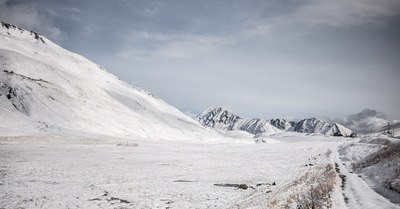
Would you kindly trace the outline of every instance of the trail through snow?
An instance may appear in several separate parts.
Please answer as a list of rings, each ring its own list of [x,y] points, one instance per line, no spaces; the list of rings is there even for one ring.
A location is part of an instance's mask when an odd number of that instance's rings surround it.
[[[351,161],[349,157],[351,154],[354,160],[356,154],[360,159],[360,155],[366,155],[361,150],[357,150],[360,152],[341,153],[337,150],[341,149],[337,147],[334,149],[334,158],[338,165],[340,170],[340,174],[344,176],[345,182],[343,194],[346,199],[348,208],[355,209],[374,209],[378,208],[383,209],[389,209],[400,208],[400,206],[393,203],[373,190],[361,177],[360,174],[354,173],[350,170]],[[342,142],[341,146],[354,144],[354,140],[349,142]],[[369,149],[370,153],[374,152],[374,149]]]

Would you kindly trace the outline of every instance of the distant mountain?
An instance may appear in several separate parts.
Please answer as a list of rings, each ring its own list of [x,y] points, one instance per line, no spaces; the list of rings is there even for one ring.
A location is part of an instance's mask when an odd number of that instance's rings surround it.
[[[209,127],[221,129],[226,130],[240,130],[248,132],[255,135],[263,133],[277,133],[283,131],[272,125],[268,121],[261,119],[250,119],[250,120],[242,118],[231,113],[221,107],[209,107],[205,111],[195,118],[202,124]]]
[[[13,25],[1,22],[0,30],[0,135],[45,133],[64,134],[86,133],[136,139],[141,138],[170,139],[210,139],[215,135],[210,135],[211,131],[203,127],[195,121],[151,93],[139,88],[131,86],[109,73],[105,69],[81,56],[68,51],[53,43],[38,33],[25,30]]]
[[[349,135],[353,132],[342,125],[336,123],[334,124],[330,124],[326,122],[316,118],[305,119],[298,122],[288,122],[283,119],[272,119],[268,120],[260,119],[245,119],[233,114],[226,110],[221,107],[209,107],[202,113],[195,118],[202,124],[206,126],[226,130],[240,130],[248,132],[256,135],[266,133],[277,133],[285,131],[291,131],[303,133],[319,133],[327,135],[334,135],[335,133],[343,135]]]

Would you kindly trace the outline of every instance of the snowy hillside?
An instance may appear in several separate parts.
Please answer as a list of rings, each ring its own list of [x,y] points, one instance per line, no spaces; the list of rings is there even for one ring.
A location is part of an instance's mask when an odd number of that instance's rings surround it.
[[[0,135],[39,133],[46,132],[60,134],[77,134],[81,133],[106,135],[120,137],[163,138],[175,139],[186,138],[212,138],[209,131],[181,112],[150,93],[139,88],[130,86],[105,70],[100,66],[81,56],[65,50],[37,33],[28,31],[6,23],[1,23],[0,33]]]
[[[278,133],[283,131],[279,129],[270,124],[269,122],[262,119],[252,119],[250,120],[242,118],[238,116],[234,115],[221,107],[209,107],[202,113],[195,118],[202,124],[209,127],[221,129],[226,130],[240,130],[248,132],[255,135],[263,133]]]
[[[302,120],[298,122],[288,122],[283,119],[272,119],[268,120],[260,119],[245,119],[235,115],[226,110],[221,107],[209,107],[202,113],[195,118],[202,124],[206,126],[226,130],[240,130],[249,132],[256,135],[266,133],[278,133],[284,131],[292,131],[302,133],[319,133],[323,134],[328,135],[340,134],[344,136],[349,136],[352,132],[351,130],[339,124],[330,124],[321,120],[316,118],[306,119]]]

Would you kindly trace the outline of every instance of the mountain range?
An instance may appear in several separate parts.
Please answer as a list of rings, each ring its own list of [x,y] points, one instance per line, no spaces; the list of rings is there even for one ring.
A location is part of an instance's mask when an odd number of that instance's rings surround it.
[[[322,120],[315,118],[304,119],[298,122],[294,121],[289,122],[283,119],[272,119],[268,120],[256,118],[252,119],[245,119],[233,114],[221,107],[210,107],[196,117],[199,122],[205,126],[226,130],[241,130],[256,135],[265,134],[263,133],[270,134],[287,131],[305,133],[318,133],[328,135],[338,135],[349,136],[353,133],[351,130],[337,123],[330,124]]]

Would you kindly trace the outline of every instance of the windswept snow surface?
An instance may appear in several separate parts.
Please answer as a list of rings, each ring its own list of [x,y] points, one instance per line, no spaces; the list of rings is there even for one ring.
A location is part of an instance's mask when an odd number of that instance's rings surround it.
[[[320,204],[332,208],[400,208],[372,190],[357,174],[349,172],[341,158],[347,153],[338,152],[338,147],[346,146],[352,143],[358,143],[356,139],[296,133],[281,133],[255,140],[239,134],[237,139],[232,141],[208,142],[130,140],[98,136],[86,137],[69,137],[54,135],[9,136],[0,138],[0,205],[4,208],[178,208],[273,208],[295,208],[304,203],[303,199],[310,195],[311,188],[325,188],[324,185],[330,186],[328,192],[330,198]],[[339,174],[346,175],[346,182],[342,192]],[[329,166],[333,167],[337,163],[340,173],[331,168],[329,176],[324,176]],[[241,183],[249,186],[246,190],[237,188]],[[346,150],[356,155],[358,150]],[[348,200],[346,205],[343,193]]]
[[[7,208],[71,208],[75,207],[86,208],[112,207],[142,208],[236,208],[236,203],[244,206],[263,208],[270,194],[266,191],[277,191],[302,174],[313,171],[313,166],[305,167],[305,164],[325,164],[331,162],[331,157],[327,156],[331,147],[336,145],[338,141],[327,138],[297,137],[289,135],[276,136],[273,143],[255,143],[251,138],[231,142],[209,143],[193,143],[178,141],[127,141],[105,138],[68,138],[52,135],[37,135],[20,137],[1,137],[0,156],[1,165],[0,190],[0,206]],[[244,190],[231,187],[220,187],[213,184],[244,184],[255,187]],[[248,203],[241,202],[257,194],[262,196]],[[339,200],[336,205],[341,206]],[[275,182],[276,186],[271,186]]]

